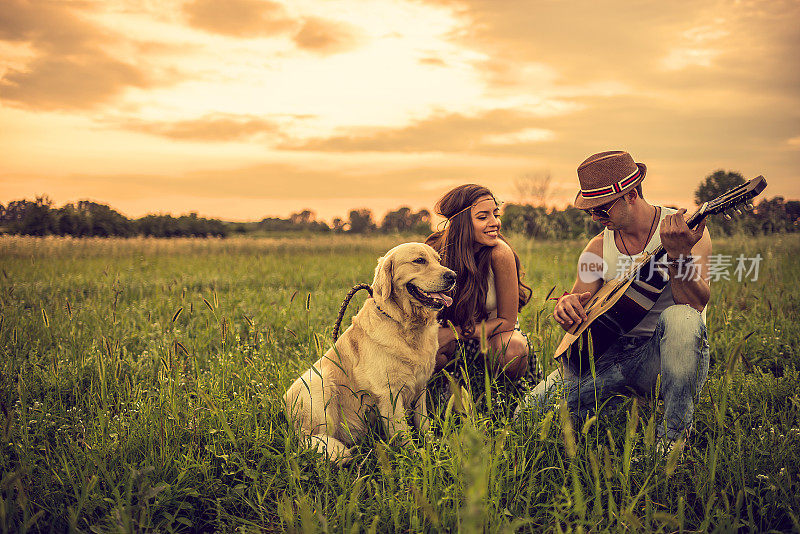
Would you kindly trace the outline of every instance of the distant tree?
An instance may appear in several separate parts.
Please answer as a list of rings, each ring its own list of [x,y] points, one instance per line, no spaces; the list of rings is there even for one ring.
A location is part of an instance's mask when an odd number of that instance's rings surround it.
[[[579,210],[571,206],[562,211],[553,208],[548,212],[544,206],[536,206],[529,204],[505,204],[502,218],[504,232],[515,232],[537,239],[572,239],[582,237],[590,237],[596,235],[603,227],[598,223],[592,220]]]
[[[800,201],[796,200],[786,201],[784,208],[785,207],[787,217],[793,226],[798,226],[800,223]]]
[[[432,232],[431,221],[431,214],[427,209],[422,209],[412,215],[412,232],[419,234],[429,234]]]
[[[745,183],[746,181],[740,173],[734,172],[727,172],[720,169],[705,178],[698,186],[695,192],[695,202],[698,206],[715,198],[736,187]]]
[[[255,228],[266,231],[281,232],[293,231],[314,232],[327,232],[331,230],[329,226],[323,221],[316,220],[316,214],[310,210],[306,209],[300,212],[291,214],[288,219],[275,218],[271,217],[262,219]]]
[[[148,237],[206,237],[210,236],[223,237],[228,234],[227,224],[217,219],[200,218],[196,212],[192,213],[175,218],[170,215],[148,215],[134,221],[135,232]]]
[[[332,220],[333,224],[332,230],[335,232],[343,232],[346,230],[347,222],[342,219],[338,217],[336,217]]]
[[[762,199],[756,206],[754,212],[756,216],[761,222],[761,231],[766,234],[784,231],[794,231],[793,221],[790,220],[787,214],[786,203],[783,197],[777,196],[772,199]]]
[[[78,201],[76,210],[84,215],[88,221],[89,225],[89,231],[88,235],[100,237],[119,236],[127,237],[134,234],[134,226],[129,219],[114,210],[107,205],[101,204],[86,200]]]
[[[69,235],[79,237],[89,235],[90,231],[90,225],[86,214],[78,210],[74,204],[70,203],[63,206],[57,210],[58,226],[58,235]]]
[[[3,221],[11,232],[25,235],[42,236],[53,234],[58,232],[57,220],[55,211],[51,209],[52,203],[51,199],[45,195],[36,197],[35,201],[21,200],[11,201],[3,212]]]
[[[376,226],[373,220],[373,215],[371,210],[367,208],[363,208],[355,210],[351,210],[349,214],[349,232],[354,233],[367,233],[375,230]]]
[[[411,226],[411,209],[405,206],[393,211],[389,211],[384,217],[380,227],[381,231],[386,232],[407,232]]]
[[[709,175],[700,183],[695,191],[695,203],[699,205],[716,198],[730,190],[746,182],[742,175],[736,172],[725,171],[721,169]],[[716,215],[708,218],[707,223],[712,235],[724,234],[725,235],[731,235],[740,231],[744,225],[741,219],[727,220],[721,215]]]
[[[388,212],[385,216],[380,226],[381,232],[410,232],[422,234],[430,233],[431,229],[430,222],[430,212],[424,209],[414,213],[410,208],[404,206],[397,210]]]
[[[293,213],[290,217],[290,221],[296,230],[316,232],[325,232],[330,231],[330,227],[323,221],[316,220],[316,213],[310,210],[306,209],[298,213]]]
[[[514,191],[517,201],[521,204],[525,204],[537,206],[545,206],[550,194],[552,175],[548,172],[531,172],[517,177],[514,181]]]
[[[24,199],[10,201],[7,207],[3,211],[2,218],[2,222],[12,226],[22,220],[25,213],[34,202]]]
[[[315,220],[315,214],[312,210],[305,209],[298,213],[292,213],[289,218],[289,219],[293,225],[300,225],[304,226],[308,225]]]
[[[291,229],[291,221],[287,219],[283,219],[275,217],[267,217],[258,222],[258,229],[265,231],[286,231]]]

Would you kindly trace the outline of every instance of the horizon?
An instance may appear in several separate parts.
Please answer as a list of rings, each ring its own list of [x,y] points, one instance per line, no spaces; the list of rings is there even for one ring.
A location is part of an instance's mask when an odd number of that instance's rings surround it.
[[[58,205],[94,198],[133,219],[149,213],[190,213],[239,223],[313,209],[321,221],[346,216],[351,209],[369,208],[375,216],[403,206],[431,211],[438,197],[462,182],[486,185],[500,200],[515,201],[514,182],[527,174],[553,177],[547,203],[560,209],[573,201],[578,188],[575,169],[589,154],[622,148],[648,167],[645,196],[654,203],[694,207],[693,190],[716,169],[741,173],[745,180],[763,174],[770,184],[764,195],[800,198],[800,72],[795,59],[800,53],[800,3],[763,0],[677,0],[667,13],[660,2],[531,1],[522,8],[513,0],[381,0],[371,2],[300,0],[170,0],[155,4],[138,0],[67,2],[6,0],[0,6],[0,133],[4,154],[0,178],[0,203],[46,194]]]
[[[44,194],[52,203],[51,209],[58,209],[70,204],[76,204],[81,201],[87,201],[106,206],[131,220],[139,219],[150,215],[159,216],[171,216],[175,218],[195,214],[198,218],[215,219],[228,223],[257,223],[268,218],[288,219],[291,215],[300,213],[304,210],[310,211],[313,216],[312,220],[325,223],[331,226],[334,218],[339,218],[347,222],[350,211],[366,208],[371,210],[375,223],[379,225],[386,215],[402,208],[409,208],[413,213],[424,209],[429,211],[431,218],[431,225],[434,226],[445,218],[433,212],[433,208],[424,206],[416,208],[407,204],[399,204],[388,208],[382,211],[377,211],[367,206],[351,207],[342,212],[328,217],[324,217],[309,205],[284,215],[268,214],[252,219],[226,219],[206,214],[196,210],[177,212],[151,211],[134,215],[125,212],[116,208],[113,204],[99,199],[81,198],[61,203],[55,202],[52,198]],[[543,204],[522,200],[505,200],[502,204],[531,205],[537,207],[543,207],[548,211],[554,210],[561,211],[574,206],[570,203],[559,205],[548,203]],[[693,202],[689,205],[672,203],[654,203],[654,205],[677,207],[687,207],[688,215],[700,207]],[[757,199],[756,205],[762,200],[770,200],[780,196],[787,202],[792,201],[799,202],[800,198],[796,199],[788,198],[778,195],[769,196],[762,193]],[[24,199],[11,199],[11,201],[20,200],[34,201],[35,197]],[[0,202],[0,205],[8,206],[7,202]],[[650,201],[646,197],[645,201]]]

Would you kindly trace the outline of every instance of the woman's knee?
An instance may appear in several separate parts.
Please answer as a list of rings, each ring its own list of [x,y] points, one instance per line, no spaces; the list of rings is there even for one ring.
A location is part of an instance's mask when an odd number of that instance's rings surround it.
[[[444,367],[449,361],[456,349],[456,342],[454,341],[439,347],[436,355],[435,364],[435,371],[437,371]]]
[[[524,375],[528,366],[528,343],[522,335],[512,335],[504,345],[499,353],[499,360],[501,371],[511,378],[515,379]]]

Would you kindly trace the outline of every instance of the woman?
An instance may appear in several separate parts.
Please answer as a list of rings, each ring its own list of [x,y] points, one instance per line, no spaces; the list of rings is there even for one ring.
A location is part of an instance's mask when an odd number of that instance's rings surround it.
[[[520,329],[517,319],[518,311],[530,300],[531,289],[523,282],[520,261],[514,250],[500,233],[499,206],[490,190],[480,185],[468,184],[457,187],[446,194],[436,203],[435,211],[447,219],[445,228],[429,236],[426,242],[440,253],[442,264],[456,272],[458,277],[452,305],[440,312],[439,348],[436,369],[444,369],[460,381],[465,382],[463,372],[465,368],[476,395],[485,391],[485,371],[487,367],[497,374],[505,385],[518,385],[523,378],[533,382],[538,376],[534,354],[530,354],[528,341]],[[437,373],[429,385],[433,404],[442,407],[449,397],[449,383],[443,373]],[[484,320],[489,352],[486,358],[480,351],[481,324]]]

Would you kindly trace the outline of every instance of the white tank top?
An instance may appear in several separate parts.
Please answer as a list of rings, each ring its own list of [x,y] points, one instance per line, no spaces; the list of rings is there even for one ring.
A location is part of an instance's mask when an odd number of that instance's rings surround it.
[[[616,245],[613,231],[607,228],[603,229],[603,251],[604,269],[603,276],[604,282],[617,278],[642,256],[651,253],[661,245],[659,228],[661,222],[666,216],[678,212],[674,209],[661,207],[659,220],[654,226],[653,234],[641,253],[632,256],[620,251]],[[668,282],[661,294],[647,315],[632,329],[625,336],[649,337],[653,334],[659,315],[668,307],[675,304],[671,288],[672,283]],[[704,323],[706,319],[706,312],[705,307],[701,314]]]

